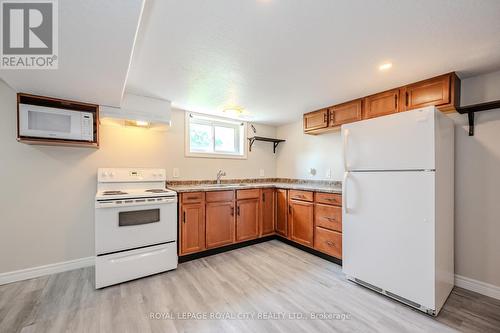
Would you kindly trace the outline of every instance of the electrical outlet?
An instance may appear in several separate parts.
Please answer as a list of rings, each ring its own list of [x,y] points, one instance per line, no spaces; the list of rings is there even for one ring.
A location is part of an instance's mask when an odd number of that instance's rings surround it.
[[[326,172],[326,178],[328,178],[328,179],[332,177],[332,173],[331,168],[328,168]]]
[[[259,172],[260,177],[264,177],[265,176],[265,172],[264,169],[260,169]]]
[[[178,178],[180,177],[180,173],[179,168],[173,168],[173,178]]]

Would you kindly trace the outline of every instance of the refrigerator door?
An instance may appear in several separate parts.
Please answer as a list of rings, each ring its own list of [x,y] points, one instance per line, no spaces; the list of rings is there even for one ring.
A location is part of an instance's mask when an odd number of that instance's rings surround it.
[[[414,110],[348,124],[342,126],[342,135],[344,146],[344,160],[345,170],[351,171],[362,170],[430,170],[435,169],[434,150],[434,122],[436,109],[431,107]]]
[[[434,234],[434,190],[435,176],[434,172],[351,172],[344,182],[343,241],[343,270],[346,274],[430,309],[435,309]]]

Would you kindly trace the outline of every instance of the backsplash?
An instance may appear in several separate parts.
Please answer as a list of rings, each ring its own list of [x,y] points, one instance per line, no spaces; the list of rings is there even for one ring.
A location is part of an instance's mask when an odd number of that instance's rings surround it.
[[[247,183],[285,183],[308,184],[314,184],[330,186],[341,186],[343,182],[339,181],[317,180],[296,179],[286,178],[253,178],[249,179],[221,179],[221,184]],[[216,180],[211,179],[209,180],[189,180],[167,181],[167,185],[173,186],[186,185],[211,184],[215,184]]]

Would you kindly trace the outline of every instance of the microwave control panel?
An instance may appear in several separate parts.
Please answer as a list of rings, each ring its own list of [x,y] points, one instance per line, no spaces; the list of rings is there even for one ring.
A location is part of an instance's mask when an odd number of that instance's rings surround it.
[[[91,141],[93,140],[93,117],[92,113],[88,113],[84,112],[81,116],[82,123],[81,124],[82,138]]]

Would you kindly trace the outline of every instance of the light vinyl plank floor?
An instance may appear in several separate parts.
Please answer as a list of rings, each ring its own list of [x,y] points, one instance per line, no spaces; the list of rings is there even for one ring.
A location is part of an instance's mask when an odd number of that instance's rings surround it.
[[[81,269],[0,286],[0,332],[223,332],[466,332],[500,332],[500,301],[455,287],[439,317],[433,318],[346,280],[339,266],[276,240],[180,264],[178,269],[99,290],[94,289],[93,268]],[[311,312],[333,314],[344,318],[310,319]],[[210,317],[193,319],[194,315]],[[219,315],[214,320],[210,314]],[[275,317],[265,320],[265,315]]]

